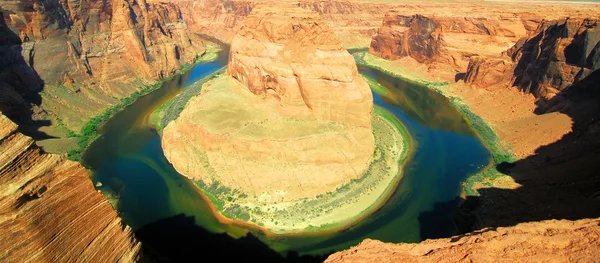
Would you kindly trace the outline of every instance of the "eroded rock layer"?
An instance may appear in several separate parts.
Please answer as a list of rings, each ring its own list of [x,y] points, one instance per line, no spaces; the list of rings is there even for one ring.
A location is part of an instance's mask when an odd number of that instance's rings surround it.
[[[188,177],[208,183],[218,181],[224,185],[244,192],[264,201],[295,200],[333,191],[344,184],[362,176],[372,159],[375,146],[371,123],[373,104],[370,89],[358,73],[352,57],[342,46],[328,26],[315,14],[297,8],[271,9],[266,7],[254,11],[232,43],[228,72],[232,77],[223,78],[203,89],[202,94],[192,100],[178,118],[165,128],[162,141],[166,156],[178,171]]]
[[[0,262],[21,262],[25,261],[40,262],[131,262],[137,259],[140,252],[140,244],[134,238],[131,229],[123,223],[111,205],[94,188],[85,169],[80,164],[66,160],[61,156],[44,153],[35,145],[32,139],[17,132],[17,125],[0,113]]]
[[[514,227],[482,230],[460,236],[442,239],[429,240],[416,244],[392,244],[368,239],[353,248],[332,255],[324,262],[467,262],[486,262],[511,261],[544,262],[548,261],[569,262],[594,262],[600,257],[600,227],[600,219],[586,219],[577,221],[557,220],[520,224]]]
[[[13,71],[25,65],[33,70],[40,83],[44,83],[44,92],[41,98],[35,99],[25,97],[25,102],[43,106],[43,110],[51,113],[62,120],[67,127],[78,133],[87,119],[100,113],[119,99],[127,96],[144,86],[174,73],[184,64],[193,62],[198,56],[204,53],[204,44],[200,38],[189,31],[182,17],[180,8],[172,3],[147,3],[143,1],[116,0],[106,1],[86,1],[49,0],[45,1],[5,1],[2,6],[2,17],[10,30],[2,29],[9,36],[13,36],[7,47],[17,51],[20,60],[2,67],[2,71]],[[26,84],[13,81],[2,87],[3,92],[23,93],[19,91],[33,89]]]
[[[323,121],[337,121],[367,127],[371,126],[372,96],[368,86],[358,73],[353,57],[344,49],[334,33],[320,17],[316,14],[295,9],[292,13],[275,9],[262,9],[247,19],[243,28],[233,39],[227,73],[249,88],[255,95],[270,95],[280,101],[282,115],[293,116],[312,115]]]

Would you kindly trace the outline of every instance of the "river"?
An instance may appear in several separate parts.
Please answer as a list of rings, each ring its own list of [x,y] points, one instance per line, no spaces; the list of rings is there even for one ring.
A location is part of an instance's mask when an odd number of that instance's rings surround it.
[[[97,186],[113,203],[123,220],[134,229],[143,232],[145,227],[162,228],[173,232],[192,233],[190,229],[174,229],[179,228],[198,228],[201,233],[229,233],[227,237],[239,238],[249,233],[258,238],[253,240],[258,246],[284,255],[292,251],[294,255],[323,255],[348,248],[366,238],[376,239],[388,242],[416,242],[429,238],[448,236],[457,232],[452,217],[460,202],[461,182],[488,164],[491,156],[478,137],[457,110],[453,108],[445,97],[425,87],[413,84],[372,69],[359,66],[359,72],[376,80],[388,90],[388,95],[383,97],[374,93],[374,102],[390,111],[402,122],[413,139],[414,153],[405,165],[403,178],[388,201],[373,214],[345,230],[291,235],[269,235],[245,225],[220,223],[213,214],[206,200],[192,182],[176,172],[163,155],[159,135],[153,126],[148,124],[148,116],[155,109],[193,83],[226,65],[228,49],[220,52],[218,61],[198,65],[181,75],[170,78],[161,88],[139,99],[106,122],[99,130],[100,137],[85,150],[82,163],[92,171],[92,179]],[[170,245],[169,241],[161,237],[154,240],[153,246]],[[188,224],[168,224],[177,216],[187,219]],[[154,232],[145,231],[140,239],[151,239]],[[224,235],[207,235],[203,239],[223,239]]]

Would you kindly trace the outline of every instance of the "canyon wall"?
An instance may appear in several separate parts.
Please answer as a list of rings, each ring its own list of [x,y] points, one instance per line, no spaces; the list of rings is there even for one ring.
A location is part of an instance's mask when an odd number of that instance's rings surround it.
[[[237,0],[207,0],[203,1],[187,0],[170,0],[169,2],[175,3],[181,8],[183,16],[190,30],[214,36],[223,41],[230,43],[236,33],[244,24],[245,19],[256,6],[263,5],[289,5],[293,4],[319,14],[333,30],[346,48],[355,47],[365,47],[369,45],[371,36],[379,25],[384,15],[392,4],[377,4],[348,1],[316,1],[312,0],[292,1],[275,1],[263,0],[259,1]]]
[[[148,3],[142,1],[117,0],[113,1],[86,1],[48,0],[44,1],[33,1],[5,2],[2,7],[3,31],[11,36],[9,41],[4,41],[5,48],[13,51],[13,63],[2,63],[2,77],[13,78],[5,81],[1,91],[11,94],[44,90],[38,100],[16,100],[11,103],[18,103],[26,102],[42,107],[38,112],[42,120],[46,112],[59,119],[71,130],[78,132],[87,119],[100,113],[118,100],[161,78],[171,75],[186,63],[191,63],[204,52],[204,43],[200,38],[189,31],[178,6],[172,3]],[[11,72],[23,72],[24,65],[28,66],[38,78],[36,83],[16,82]]]
[[[543,21],[534,32],[518,41],[515,45],[498,56],[493,57],[479,56],[471,59],[464,78],[465,83],[478,87],[485,88],[492,86],[510,87],[514,86],[524,92],[533,94],[537,98],[544,100],[538,102],[544,104],[540,112],[557,111],[569,106],[567,97],[579,96],[581,92],[566,92],[568,88],[582,81],[590,82],[594,78],[593,73],[600,68],[600,24],[598,19],[563,19],[551,21]],[[589,90],[594,88],[589,85],[575,85],[574,89],[580,89]],[[552,103],[548,104],[551,99]]]
[[[112,207],[93,186],[84,167],[61,156],[45,153],[35,145],[33,139],[18,132],[17,125],[0,113],[0,262],[21,262],[25,261],[42,262],[132,262],[138,259],[141,246],[134,238],[131,229],[124,224]]]
[[[520,37],[525,35],[529,25],[518,19],[495,20],[486,18],[466,17],[423,16],[419,14],[409,15],[403,10],[395,10],[386,14],[382,25],[373,37],[369,50],[371,54],[390,60],[395,60],[403,58],[410,58],[429,66],[429,71],[444,72],[450,77],[457,73],[465,71],[471,57],[479,55],[490,55],[499,54],[508,48]]]
[[[427,74],[451,81],[457,74],[464,75],[471,61],[486,67],[494,65],[495,71],[506,71],[506,64],[511,61],[506,55],[506,51],[515,45],[522,38],[531,36],[542,24],[569,17],[573,20],[583,20],[588,17],[596,17],[600,15],[595,5],[529,3],[518,6],[508,3],[497,2],[493,3],[463,3],[451,6],[443,3],[417,3],[409,5],[389,5],[393,10],[386,14],[376,33],[372,38],[369,53],[390,60],[400,60],[399,64],[411,67],[417,63],[426,65]],[[485,85],[494,84],[496,77],[489,75],[485,81]],[[485,63],[478,57],[486,57]],[[575,29],[572,33],[577,34]],[[416,63],[410,61],[415,59]],[[495,68],[499,64],[500,68]]]

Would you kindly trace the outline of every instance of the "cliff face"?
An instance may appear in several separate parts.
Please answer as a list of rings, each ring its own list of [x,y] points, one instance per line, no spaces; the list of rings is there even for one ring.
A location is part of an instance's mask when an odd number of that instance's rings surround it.
[[[460,236],[442,239],[429,240],[416,244],[392,244],[368,239],[348,250],[336,253],[330,256],[325,262],[463,262],[497,262],[499,258],[505,261],[511,261],[544,262],[549,261],[568,262],[594,262],[600,255],[600,251],[596,248],[600,247],[600,219],[587,219],[576,221],[557,220],[522,224],[510,228],[486,229]]]
[[[366,47],[370,42],[371,36],[379,25],[390,5],[382,4],[363,3],[348,1],[320,1],[304,0],[293,3],[300,7],[320,14],[325,21],[336,34],[346,47]],[[274,6],[289,5],[293,1],[258,1],[236,0],[207,0],[203,1],[185,0],[170,0],[170,2],[176,3],[181,9],[185,21],[193,32],[201,32],[218,38],[226,42],[230,42],[239,29],[243,26],[246,18],[257,5],[269,5]]]
[[[32,139],[17,132],[17,125],[0,113],[0,208],[0,262],[22,262],[26,260],[38,262],[73,262],[77,261],[94,262],[131,262],[137,259],[140,251],[140,245],[134,238],[130,228],[123,223],[111,205],[94,188],[85,169],[77,163],[66,160],[62,157],[42,152],[34,143]]]
[[[567,19],[558,21],[544,21],[532,35],[519,41],[507,53],[516,64],[514,71],[514,85],[520,87],[523,91],[532,93],[538,97],[551,98],[572,84],[587,77],[595,70],[600,69],[600,25],[597,19]]]
[[[372,35],[376,33],[376,29],[381,25],[381,21],[388,10],[395,5],[389,4],[382,4],[346,1],[337,1],[333,0],[327,1],[312,1],[300,1],[298,5],[302,8],[321,14],[321,16],[342,42],[345,48],[361,47],[368,47],[371,40]]]
[[[380,57],[391,60],[397,59],[401,57],[410,56],[422,63],[431,61],[434,57],[439,56],[442,42],[440,25],[431,19],[420,15],[406,16],[400,14],[396,12],[391,12],[386,15],[382,26],[372,40],[369,52]]]
[[[446,16],[442,13],[437,16],[425,16],[417,14],[412,15],[406,11],[401,9],[387,13],[380,28],[372,39],[369,52],[374,55],[391,60],[410,58],[429,66],[429,70],[437,72],[442,71],[452,76],[465,70],[471,57],[482,55],[498,54],[508,48],[520,37],[524,36],[527,31],[528,24],[518,19],[502,19]]]
[[[255,5],[254,1],[238,0],[207,0],[203,1],[185,0],[173,0],[169,1],[175,3],[182,9],[182,15],[190,30],[194,32],[199,32],[213,36],[225,42],[230,42],[237,31],[243,26],[245,18],[249,15]]]
[[[516,44],[501,55],[496,57],[488,57],[482,56],[471,59],[465,75],[465,83],[480,87],[500,86],[505,87],[515,86],[527,93],[532,93],[535,97],[548,101],[552,99],[558,94],[562,97],[570,96],[564,92],[571,86],[587,78],[600,68],[600,63],[598,59],[600,52],[600,25],[597,20],[589,19],[565,19],[556,21],[545,21],[531,34],[519,40]],[[544,111],[554,111],[564,106],[565,99],[555,98],[552,105],[546,105]]]
[[[99,113],[119,99],[158,79],[172,74],[184,64],[191,62],[204,52],[203,41],[189,31],[182,17],[180,8],[172,3],[147,3],[143,1],[116,0],[112,1],[90,1],[47,0],[35,1],[8,2],[3,6],[2,16],[9,29],[2,30],[18,36],[20,42],[13,40],[6,47],[20,52],[24,63],[34,71],[45,85],[41,101],[27,101],[36,104],[40,104],[43,109],[57,116],[72,130],[79,131],[86,119]],[[11,81],[3,90],[25,90],[41,86]],[[14,68],[23,67],[18,63],[5,63],[2,70],[14,71]]]

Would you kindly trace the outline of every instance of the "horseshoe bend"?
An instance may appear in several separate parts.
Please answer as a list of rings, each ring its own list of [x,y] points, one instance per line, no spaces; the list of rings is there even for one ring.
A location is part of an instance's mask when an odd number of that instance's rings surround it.
[[[167,158],[181,174],[195,181],[213,198],[224,201],[218,205],[218,210],[227,217],[252,222],[276,232],[294,232],[326,228],[352,222],[371,211],[385,198],[386,192],[400,179],[401,171],[398,165],[408,152],[408,140],[399,129],[404,129],[394,117],[381,109],[373,110],[373,99],[368,84],[358,73],[353,57],[343,48],[342,43],[319,15],[300,8],[263,8],[255,8],[231,43],[227,73],[204,84],[201,93],[190,100],[177,119],[163,129],[162,144]]]
[[[600,257],[600,6],[598,0],[548,1],[512,0],[414,0],[85,0],[0,0],[0,262],[190,262],[216,259],[227,262],[597,262]]]

